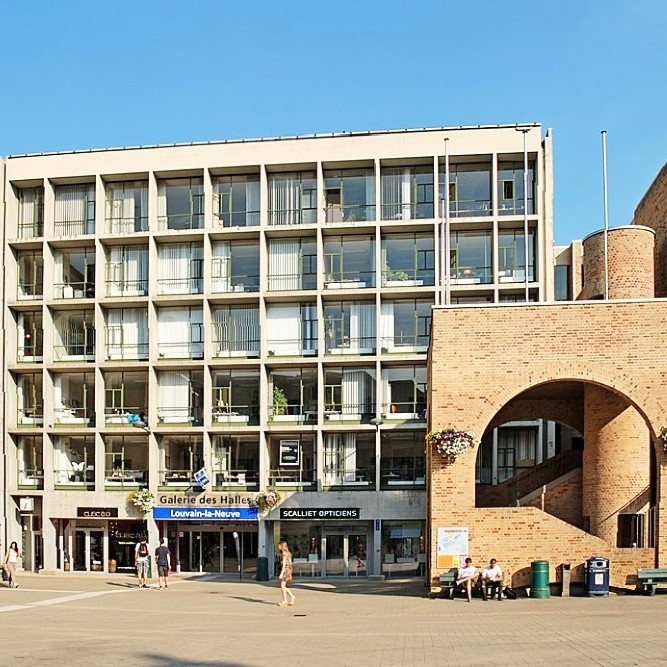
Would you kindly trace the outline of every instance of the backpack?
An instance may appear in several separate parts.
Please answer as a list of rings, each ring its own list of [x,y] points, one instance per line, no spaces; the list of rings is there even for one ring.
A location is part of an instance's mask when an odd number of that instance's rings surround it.
[[[148,556],[149,552],[148,545],[144,542],[143,542],[139,544],[138,555],[140,557],[144,557]]]
[[[507,599],[512,600],[516,600],[517,598],[517,594],[513,589],[508,586],[506,586],[503,591],[504,594]]]

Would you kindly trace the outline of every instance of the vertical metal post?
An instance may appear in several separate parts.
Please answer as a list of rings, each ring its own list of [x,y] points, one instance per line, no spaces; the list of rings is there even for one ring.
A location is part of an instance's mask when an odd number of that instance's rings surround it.
[[[451,286],[450,263],[451,246],[450,231],[450,179],[449,156],[449,138],[445,138],[445,186],[444,209],[444,255],[441,263],[444,269],[444,303],[448,306],[451,302]]]
[[[609,295],[609,282],[608,259],[608,235],[609,223],[608,200],[607,173],[607,151],[606,130],[601,130],[602,140],[603,164],[603,183],[604,217],[604,276],[605,280],[604,295],[604,299],[608,301]]]
[[[527,138],[528,128],[522,129],[523,135],[524,170],[524,200],[523,204],[524,212],[524,252],[525,274],[525,302],[529,303],[529,237],[528,214],[528,165]]]

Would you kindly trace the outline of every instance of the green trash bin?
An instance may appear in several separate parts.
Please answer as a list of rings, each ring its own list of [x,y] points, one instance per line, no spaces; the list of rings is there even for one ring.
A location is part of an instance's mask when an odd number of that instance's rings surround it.
[[[269,559],[266,557],[257,557],[257,568],[256,581],[269,581]]]
[[[149,580],[153,578],[152,571],[152,558],[149,554],[148,559],[147,577]]]
[[[549,565],[548,561],[539,560],[531,562],[531,570],[532,580],[530,594],[531,598],[550,598],[549,575]]]

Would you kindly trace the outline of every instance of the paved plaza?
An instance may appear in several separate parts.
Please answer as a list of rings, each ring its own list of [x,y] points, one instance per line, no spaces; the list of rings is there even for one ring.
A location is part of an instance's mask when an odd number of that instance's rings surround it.
[[[7,663],[14,665],[226,665],[240,667],[272,665],[382,666],[399,665],[663,665],[667,659],[667,594],[648,597],[629,595],[600,598],[559,598],[494,602],[428,599],[420,582],[387,582],[307,581],[293,585],[298,601],[294,607],[278,608],[279,595],[275,583],[242,582],[213,578],[174,578],[168,591],[137,589],[133,577],[85,575],[53,576],[22,574],[19,589],[0,588],[1,649]]]

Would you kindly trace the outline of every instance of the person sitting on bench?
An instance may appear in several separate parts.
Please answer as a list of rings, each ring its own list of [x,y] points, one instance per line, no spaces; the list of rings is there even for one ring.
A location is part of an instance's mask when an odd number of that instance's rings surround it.
[[[496,560],[492,558],[490,561],[489,565],[484,568],[481,575],[483,600],[487,601],[487,590],[491,588],[491,599],[493,599],[495,593],[497,592],[497,599],[502,602],[503,576],[503,572]]]
[[[467,594],[468,602],[471,602],[472,592],[472,587],[478,575],[478,570],[472,563],[472,559],[469,557],[465,559],[465,567],[459,569],[456,582],[456,586],[461,586],[465,588]]]

